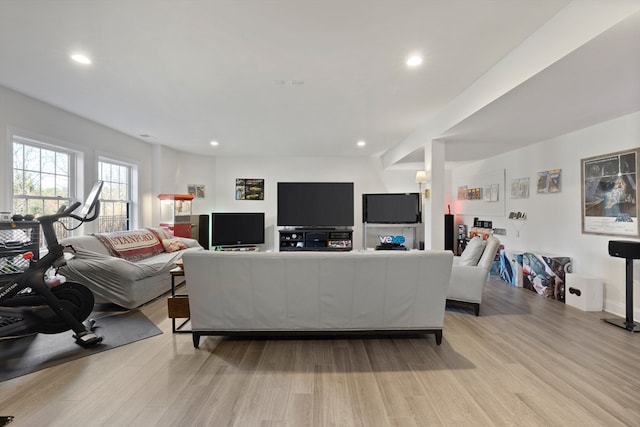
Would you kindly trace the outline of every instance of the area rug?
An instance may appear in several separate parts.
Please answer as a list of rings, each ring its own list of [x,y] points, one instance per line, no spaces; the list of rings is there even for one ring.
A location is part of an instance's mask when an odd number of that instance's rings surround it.
[[[0,340],[0,382],[83,357],[94,354],[158,335],[163,333],[140,310],[132,310],[115,313],[95,313],[91,317],[96,320],[96,333],[104,337],[102,342],[94,347],[85,349],[78,345],[72,337],[72,331],[52,335],[40,334],[17,339],[5,340]]]

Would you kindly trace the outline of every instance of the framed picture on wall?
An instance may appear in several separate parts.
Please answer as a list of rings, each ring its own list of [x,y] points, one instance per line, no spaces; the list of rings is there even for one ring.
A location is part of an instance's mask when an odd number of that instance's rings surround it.
[[[187,186],[187,190],[188,194],[193,195],[195,199],[196,198],[204,198],[205,196],[205,186],[201,184],[188,184]]]
[[[529,198],[529,177],[524,178],[512,179],[511,184],[511,198]]]
[[[264,179],[237,178],[235,186],[235,200],[264,200]]]
[[[561,191],[561,185],[562,169],[556,169],[554,170],[550,170],[548,176],[548,193],[557,193]]]
[[[587,158],[581,160],[582,210],[582,232],[586,234],[597,234],[640,237],[640,229],[638,225],[638,188],[637,183],[638,159],[640,155],[640,148],[618,152]]]

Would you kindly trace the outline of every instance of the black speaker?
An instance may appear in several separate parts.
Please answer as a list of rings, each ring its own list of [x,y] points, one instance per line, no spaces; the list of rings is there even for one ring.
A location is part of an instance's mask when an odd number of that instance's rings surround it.
[[[630,259],[640,259],[640,242],[632,241],[613,240],[609,242],[608,248],[610,256],[623,258]]]
[[[626,314],[624,319],[618,318],[605,318],[604,321],[632,332],[640,332],[640,323],[634,322],[633,315],[633,265],[634,259],[640,259],[640,242],[632,241],[609,241],[608,247],[610,256],[616,257],[625,258],[626,282],[626,290],[625,294],[626,300]]]
[[[192,233],[192,238],[196,239],[199,243],[204,249],[209,250],[210,248],[210,240],[209,215],[203,214],[201,215],[191,215]]]
[[[445,214],[444,223],[445,228],[444,233],[444,249],[454,251],[454,214]]]

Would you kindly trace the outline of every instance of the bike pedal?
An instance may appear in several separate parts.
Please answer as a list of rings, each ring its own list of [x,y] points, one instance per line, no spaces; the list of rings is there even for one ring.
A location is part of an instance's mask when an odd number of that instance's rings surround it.
[[[77,344],[81,345],[83,347],[87,348],[93,346],[102,342],[103,338],[102,336],[98,336],[92,333],[87,333],[81,336],[76,335],[72,336],[75,338]]]

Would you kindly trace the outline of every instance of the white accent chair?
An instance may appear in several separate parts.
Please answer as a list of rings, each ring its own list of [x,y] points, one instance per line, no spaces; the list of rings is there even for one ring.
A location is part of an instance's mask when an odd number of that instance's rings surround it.
[[[469,305],[474,307],[476,316],[479,316],[480,305],[484,288],[493,262],[499,246],[500,242],[496,237],[490,236],[485,242],[478,236],[471,239],[461,256],[454,256],[451,276],[447,296],[447,303]]]

